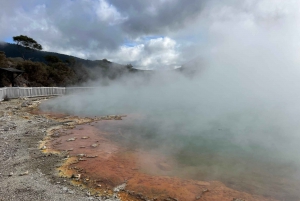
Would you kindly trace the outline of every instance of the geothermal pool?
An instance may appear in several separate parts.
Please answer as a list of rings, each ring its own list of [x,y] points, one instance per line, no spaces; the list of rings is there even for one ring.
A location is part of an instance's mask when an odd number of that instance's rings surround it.
[[[217,124],[200,130],[196,127],[192,127],[188,121],[179,121],[175,124],[163,123],[159,116],[143,116],[136,113],[122,118],[122,120],[103,120],[77,126],[73,129],[55,131],[57,135],[46,145],[53,149],[61,151],[69,150],[70,155],[79,158],[77,162],[66,167],[66,172],[71,170],[72,174],[80,174],[81,181],[91,188],[112,188],[123,183],[127,183],[127,188],[134,196],[125,200],[139,200],[137,194],[149,198],[161,200],[167,199],[190,200],[233,200],[233,198],[239,198],[247,200],[300,200],[299,189],[300,183],[298,162],[289,159],[289,155],[279,149],[278,145],[262,146],[263,143],[248,142],[244,143],[234,135],[230,129]],[[253,133],[252,138],[257,134]],[[283,138],[282,143],[286,143]]]

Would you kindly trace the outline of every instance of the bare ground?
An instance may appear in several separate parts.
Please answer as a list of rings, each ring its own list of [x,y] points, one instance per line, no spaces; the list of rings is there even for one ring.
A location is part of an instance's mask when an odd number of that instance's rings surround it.
[[[44,154],[39,147],[40,142],[46,135],[46,130],[54,126],[62,124],[56,121],[48,119],[42,115],[35,115],[28,112],[35,107],[46,98],[31,98],[27,100],[16,99],[0,102],[0,179],[0,201],[34,201],[40,200],[55,201],[62,200],[66,201],[105,200],[118,200],[111,197],[102,198],[90,196],[86,189],[83,189],[70,185],[70,179],[59,177],[56,169],[62,162],[65,156],[64,154]]]

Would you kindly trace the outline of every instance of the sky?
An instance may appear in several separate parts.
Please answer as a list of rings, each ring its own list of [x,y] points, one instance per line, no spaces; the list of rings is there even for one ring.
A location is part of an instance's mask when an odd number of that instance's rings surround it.
[[[252,42],[267,41],[281,49],[281,44],[293,43],[288,46],[294,48],[299,45],[298,38],[300,30],[299,25],[299,16],[300,1],[294,0],[228,0],[224,1],[218,0],[153,0],[149,1],[137,0],[126,1],[122,0],[18,0],[2,0],[0,10],[0,41],[12,42],[12,37],[23,34],[33,38],[42,45],[45,51],[57,52],[93,60],[105,58],[112,61],[123,64],[131,64],[136,67],[147,69],[170,67],[181,65],[194,59],[201,59],[214,56],[215,52],[224,51],[223,47],[230,48],[230,44],[240,42],[247,46],[251,46]]]

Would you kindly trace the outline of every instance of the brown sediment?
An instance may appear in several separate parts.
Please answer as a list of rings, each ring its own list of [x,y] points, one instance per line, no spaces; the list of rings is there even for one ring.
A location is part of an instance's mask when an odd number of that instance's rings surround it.
[[[126,188],[117,192],[119,197],[124,201],[128,200],[137,201],[150,199],[159,201],[168,200],[185,200],[183,201],[201,200],[220,201],[218,200],[231,201],[235,198],[249,201],[253,200],[269,201],[273,199],[238,191],[227,187],[223,183],[216,181],[201,181],[177,178],[168,173],[176,166],[176,162],[158,153],[145,151],[138,149],[129,149],[115,142],[109,137],[112,133],[102,131],[91,125],[88,124],[95,121],[99,121],[106,123],[110,120],[109,123],[120,122],[115,120],[121,120],[121,116],[108,116],[101,118],[82,118],[65,115],[55,115],[51,114],[48,118],[54,118],[60,122],[64,122],[64,128],[57,128],[50,131],[45,143],[41,145],[46,147],[45,152],[59,152],[66,151],[69,155],[64,164],[59,169],[61,177],[73,178],[73,184],[91,189],[91,193],[103,195],[114,193],[114,187],[126,183]],[[121,131],[117,131],[121,135],[123,135]]]

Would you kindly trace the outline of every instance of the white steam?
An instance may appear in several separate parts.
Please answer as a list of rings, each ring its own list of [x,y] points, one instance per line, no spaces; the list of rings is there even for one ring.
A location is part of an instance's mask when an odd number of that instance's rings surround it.
[[[169,148],[161,146],[158,148],[169,154],[183,152],[192,142],[176,140],[183,136],[193,140],[191,145],[195,147],[195,153],[207,150],[230,158],[230,154],[236,156],[238,161],[247,163],[240,158],[246,158],[257,165],[249,164],[236,167],[241,172],[247,172],[247,167],[266,168],[261,164],[268,163],[273,165],[274,170],[262,170],[263,173],[267,172],[271,175],[282,175],[292,177],[294,182],[300,184],[300,145],[300,50],[299,3],[295,2],[277,1],[274,6],[272,1],[245,1],[249,3],[238,3],[212,7],[203,12],[202,18],[196,21],[199,28],[191,27],[183,31],[205,32],[205,41],[194,41],[199,44],[197,53],[187,50],[195,50],[195,46],[186,47],[187,52],[182,55],[200,55],[205,67],[201,73],[191,79],[178,72],[158,72],[147,78],[138,74],[126,77],[112,83],[108,86],[101,86],[97,81],[91,85],[98,88],[88,92],[60,97],[49,101],[42,107],[74,114],[91,115],[126,114],[140,114],[146,117],[146,121],[139,122],[135,127],[147,127],[147,123],[154,136],[151,140],[157,143],[167,144]],[[286,198],[286,194],[290,194],[289,200],[298,199],[300,195],[296,190],[297,186],[290,185],[288,190],[282,192],[265,191],[266,194]],[[220,179],[220,164],[216,163],[212,171],[216,179]],[[263,4],[272,5],[268,7]]]

